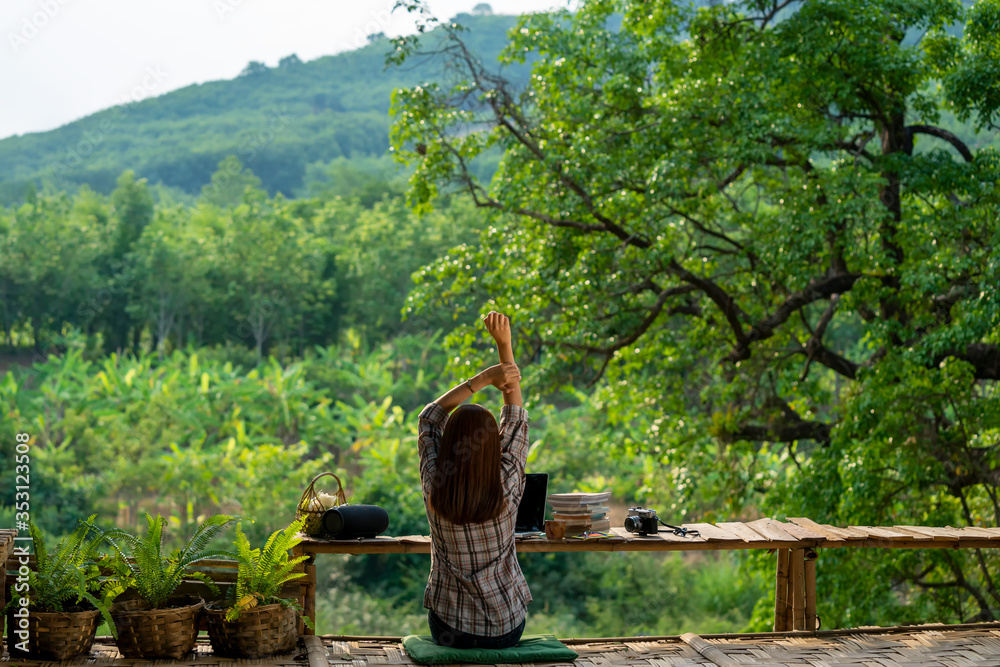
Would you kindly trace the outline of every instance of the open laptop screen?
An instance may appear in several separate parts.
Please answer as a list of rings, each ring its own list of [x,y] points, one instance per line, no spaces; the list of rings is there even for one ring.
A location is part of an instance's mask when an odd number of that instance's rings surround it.
[[[515,526],[515,532],[539,532],[544,531],[544,519],[547,495],[547,489],[548,473],[530,473],[525,475],[525,488],[519,506]]]

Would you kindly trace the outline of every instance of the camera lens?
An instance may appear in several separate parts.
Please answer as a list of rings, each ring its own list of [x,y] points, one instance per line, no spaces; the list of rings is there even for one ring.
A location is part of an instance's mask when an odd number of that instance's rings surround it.
[[[638,517],[634,516],[627,516],[624,521],[624,526],[627,531],[632,532],[636,532],[638,527],[641,525]]]

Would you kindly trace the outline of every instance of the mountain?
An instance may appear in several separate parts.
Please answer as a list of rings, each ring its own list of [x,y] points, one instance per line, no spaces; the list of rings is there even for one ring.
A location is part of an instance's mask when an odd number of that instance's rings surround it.
[[[384,154],[388,147],[388,110],[391,91],[440,76],[440,60],[385,69],[385,55],[392,47],[390,41],[380,36],[361,49],[304,62],[291,55],[274,68],[252,62],[238,78],[188,86],[157,97],[110,108],[50,131],[11,137],[0,141],[0,205],[23,199],[29,183],[40,185],[47,181],[64,190],[85,184],[100,192],[110,192],[122,170],[131,169],[154,184],[158,182],[193,194],[200,192],[224,157],[233,153],[260,178],[265,189],[290,195],[301,188],[308,164]],[[506,43],[507,30],[517,21],[515,16],[461,14],[461,22],[470,29],[463,37],[484,60],[494,60]],[[515,80],[526,80],[526,67],[513,67],[504,72]]]
[[[385,54],[393,47],[386,38],[377,38],[361,49],[304,62],[291,55],[274,68],[252,62],[238,78],[188,86],[161,96],[107,109],[48,132],[33,133],[0,140],[0,206],[23,201],[31,187],[51,183],[58,189],[74,189],[83,183],[104,194],[112,191],[121,172],[129,168],[151,181],[194,195],[200,192],[224,157],[235,154],[257,176],[270,195],[279,192],[292,196],[303,192],[317,179],[348,181],[359,168],[384,173],[389,123],[387,113],[391,91],[441,77],[441,60],[410,61],[402,68],[385,68]],[[493,61],[507,42],[507,31],[516,23],[516,16],[462,14],[455,18],[469,29],[462,37],[484,61]],[[976,135],[972,129],[945,112],[943,124],[975,148],[996,138]],[[528,66],[513,66],[503,72],[516,83],[527,82]],[[726,0],[695,0],[695,6],[713,5]],[[344,169],[345,158],[353,166]]]

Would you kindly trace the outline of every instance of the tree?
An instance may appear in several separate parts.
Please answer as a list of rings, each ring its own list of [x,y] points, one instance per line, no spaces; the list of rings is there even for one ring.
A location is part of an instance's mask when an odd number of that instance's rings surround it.
[[[258,61],[250,61],[246,67],[237,75],[241,77],[259,75],[270,71],[265,63]]]
[[[478,3],[473,7],[472,12],[475,15],[492,15],[493,11],[491,5],[487,3]]]
[[[230,155],[219,162],[216,172],[212,175],[210,183],[202,187],[201,196],[202,201],[220,207],[234,206],[242,202],[248,190],[261,190],[261,180],[234,155]]]
[[[117,187],[111,195],[111,219],[113,239],[111,250],[103,259],[101,270],[110,288],[118,297],[109,299],[101,315],[106,351],[126,350],[130,347],[135,351],[138,347],[143,324],[135,322],[128,312],[128,298],[132,285],[132,280],[126,269],[126,257],[153,217],[154,204],[145,179],[136,179],[134,172],[127,170],[118,178]]]
[[[303,64],[301,60],[295,53],[280,59],[278,65],[279,68],[288,68]]]
[[[230,218],[220,241],[220,265],[225,268],[221,276],[225,282],[219,287],[226,300],[224,311],[229,317],[224,329],[227,340],[245,343],[254,348],[259,359],[264,355],[266,346],[276,337],[287,339],[295,335],[302,327],[301,314],[316,305],[328,305],[336,292],[336,280],[325,272],[327,255],[326,240],[312,233],[307,222],[292,213],[292,206],[279,197],[271,201],[257,195],[231,211]]]
[[[130,267],[136,283],[134,298],[127,309],[137,320],[150,323],[159,361],[163,360],[165,349],[171,334],[175,334],[175,347],[183,345],[184,319],[212,298],[207,278],[210,267],[216,259],[214,237],[194,224],[182,207],[158,210],[157,220],[146,229],[129,258]]]
[[[30,329],[34,350],[40,351],[56,342],[51,338],[62,333],[64,324],[76,321],[79,308],[102,281],[97,268],[101,252],[103,230],[71,205],[69,198],[64,195],[57,196],[38,195],[33,203],[0,213],[0,241],[5,249],[0,255],[0,297],[4,298],[0,306],[5,338],[10,341],[14,329]]]
[[[477,245],[464,246],[427,269],[410,307],[503,309],[511,314],[525,357],[539,360],[525,385],[593,384],[610,417],[631,431],[623,446],[653,453],[684,497],[708,499],[702,513],[761,511],[835,522],[935,525],[1000,524],[1000,301],[999,154],[992,148],[973,149],[939,123],[943,108],[984,125],[995,125],[1000,101],[995,71],[997,0],[980,0],[970,12],[963,40],[944,30],[965,17],[960,1],[751,0],[696,9],[664,2],[651,5],[590,0],[578,10],[522,16],[500,61],[507,65],[535,56],[531,84],[519,90],[469,52],[460,29],[445,25],[448,80],[394,92],[392,150],[415,168],[409,197],[416,209],[427,211],[441,194],[461,193],[494,218]],[[995,555],[932,553],[884,558],[876,570],[932,606],[939,618],[1000,618],[1000,595],[990,573]],[[855,563],[835,579],[843,606],[823,617],[858,622],[905,617],[897,597],[868,581],[858,590]],[[472,158],[495,146],[505,151],[493,181],[482,183],[468,167]],[[400,38],[389,62],[401,63],[420,51],[420,36]],[[476,356],[469,329],[449,337],[459,359]]]

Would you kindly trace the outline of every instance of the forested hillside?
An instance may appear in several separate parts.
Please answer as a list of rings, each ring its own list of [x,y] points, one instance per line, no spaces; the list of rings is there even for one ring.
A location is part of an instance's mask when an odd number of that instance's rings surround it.
[[[273,69],[254,62],[237,79],[192,85],[155,98],[113,107],[51,131],[8,138],[0,141],[0,203],[22,202],[29,183],[61,190],[85,184],[102,193],[110,193],[123,170],[130,169],[153,184],[160,183],[196,195],[226,155],[235,155],[256,173],[266,191],[291,196],[303,189],[307,166],[336,159],[383,155],[389,146],[387,113],[392,89],[425,80],[435,71],[433,62],[386,69],[385,56],[392,46],[386,38],[375,38],[365,48],[304,62],[291,55]],[[486,62],[493,61],[506,43],[505,35],[515,17],[465,14],[463,18],[475,50]],[[507,74],[523,78],[526,68],[515,68]]]

